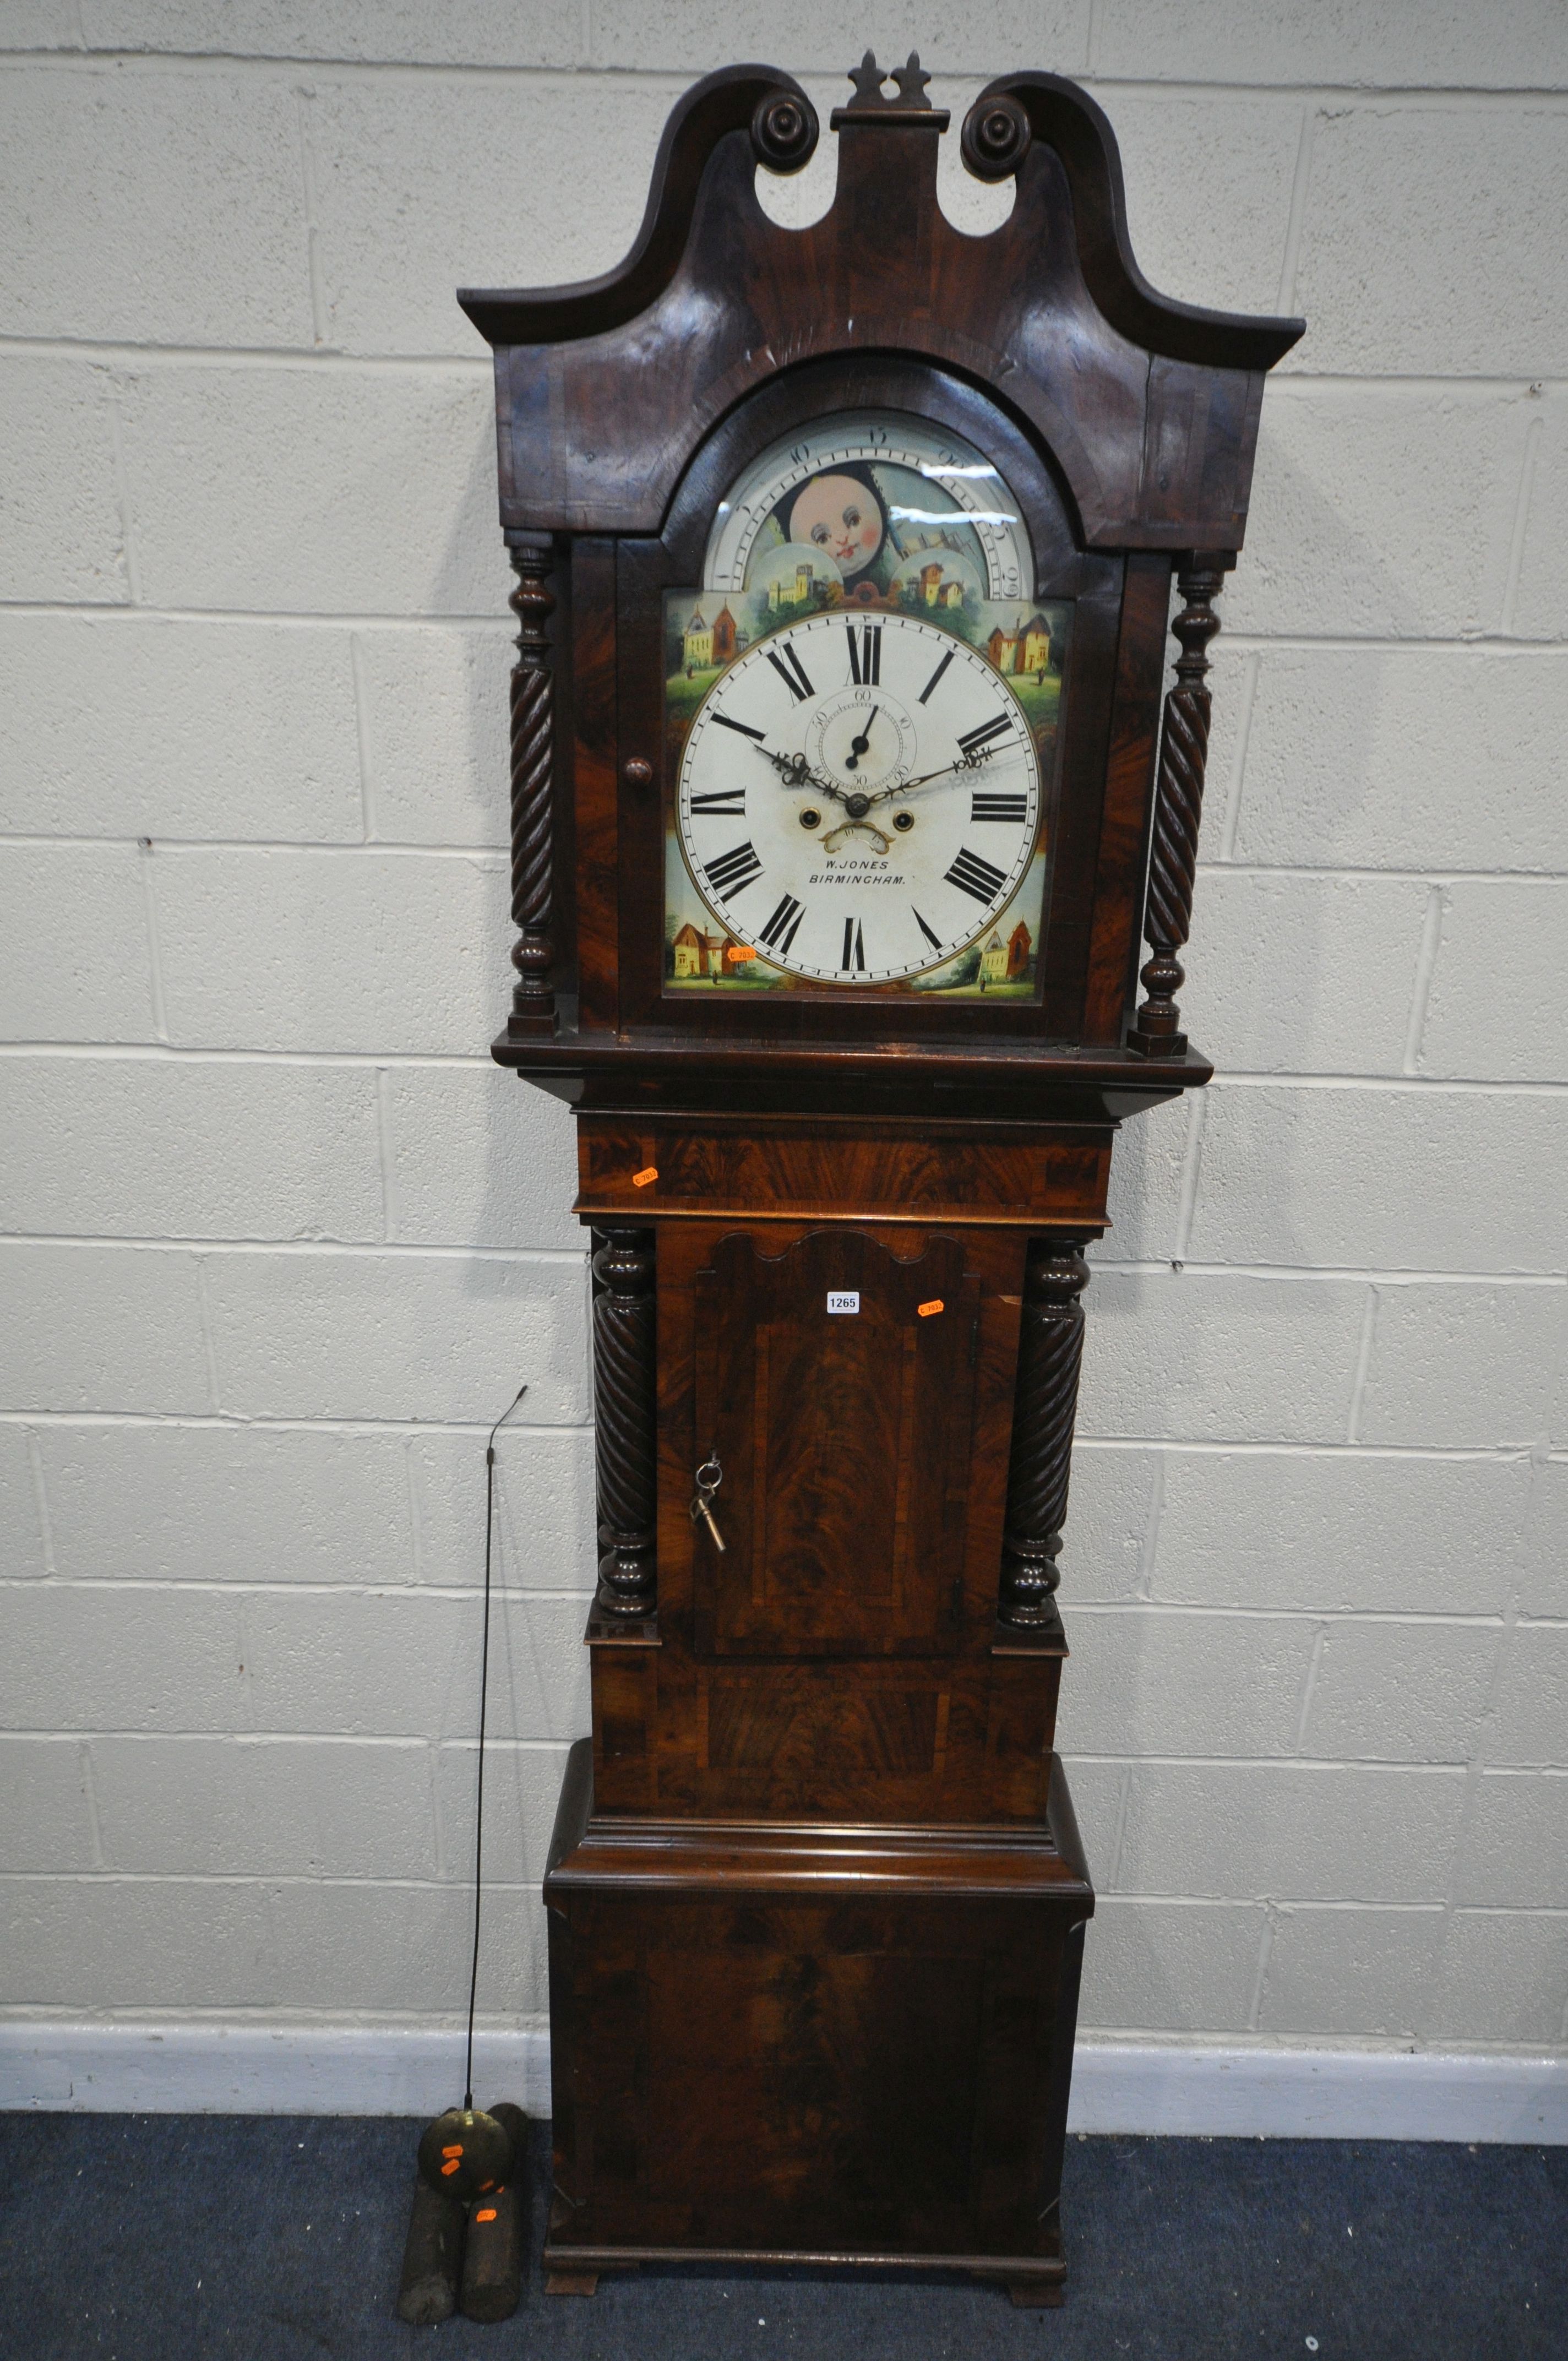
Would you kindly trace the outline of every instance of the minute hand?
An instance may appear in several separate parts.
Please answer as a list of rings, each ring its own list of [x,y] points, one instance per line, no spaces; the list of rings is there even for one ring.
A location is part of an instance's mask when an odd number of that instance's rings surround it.
[[[975,763],[970,757],[960,756],[941,768],[916,778],[880,790],[869,799],[872,804],[897,796],[905,796],[954,773],[990,766]]]

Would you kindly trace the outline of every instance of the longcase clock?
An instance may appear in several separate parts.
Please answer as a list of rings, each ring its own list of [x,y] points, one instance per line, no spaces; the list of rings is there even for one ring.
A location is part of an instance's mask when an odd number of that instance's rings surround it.
[[[936,202],[938,143],[948,127],[916,60],[887,77],[868,55],[838,111],[836,201],[809,229],[777,227],[757,203],[756,172],[799,170],[819,138],[810,100],[782,72],[739,66],[701,82],[669,118],[639,239],[620,269],[585,286],[459,295],[495,353],[501,511],[520,629],[511,704],[513,1004],[495,1057],[576,1109],[581,1220],[591,1228],[600,1574],[591,1615],[592,1734],[572,1749],[547,1874],[556,2179],[544,2262],[559,2293],[656,2257],[961,2268],[1050,2303],[1065,2278],[1058,2199],[1080,1956],[1094,1898],[1053,1735],[1066,1637],[1056,1600],[1083,1324],[1084,1245],[1102,1235],[1118,1124],[1210,1078],[1178,1011],[1202,789],[1214,600],[1243,539],[1263,380],[1301,324],[1227,317],[1159,298],[1131,258],[1113,135],[1084,93],[1043,72],[992,82],[961,126],[968,170],[1015,185],[1009,218],[981,238],[955,230]]]

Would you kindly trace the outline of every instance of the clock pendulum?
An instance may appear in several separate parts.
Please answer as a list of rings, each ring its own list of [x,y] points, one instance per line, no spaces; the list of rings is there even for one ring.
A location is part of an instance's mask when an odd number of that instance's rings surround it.
[[[935,193],[942,111],[915,58],[889,77],[867,54],[839,110],[835,203],[806,230],[776,226],[756,202],[756,171],[798,171],[818,144],[817,114],[788,75],[750,65],[709,75],[672,113],[639,239],[621,269],[583,286],[459,293],[495,354],[500,507],[519,629],[511,692],[512,1005],[494,1056],[575,1110],[579,1218],[590,1230],[599,1573],[588,1617],[592,1731],[571,1748],[546,1872],[555,2175],[543,2264],[557,2294],[654,2258],[963,2268],[1032,2304],[1061,2301],[1059,2192],[1080,1962],[1095,1898],[1054,1735],[1067,1638],[1057,1602],[1084,1323],[1085,1246],[1104,1234],[1112,1143],[1121,1123],[1210,1079],[1179,1019],[1209,719],[1205,648],[1244,533],[1263,383],[1302,324],[1209,313],[1157,295],[1130,255],[1114,135],[1087,93],[1047,72],[1006,74],[981,93],[960,130],[966,169],[1015,189],[1009,218],[982,238],[951,228]],[[1167,624],[1182,652],[1165,695]]]
[[[526,2213],[521,2178],[526,2170],[527,2123],[521,2108],[503,2101],[488,2110],[475,2109],[473,2095],[473,2046],[479,1960],[483,1879],[484,1774],[494,1532],[496,1436],[528,1389],[524,1384],[490,1431],[486,1452],[486,1534],[476,1789],[474,1909],[463,2103],[434,2117],[421,2136],[417,2157],[418,2172],[400,2280],[397,2312],[410,2324],[432,2325],[460,2309],[471,2320],[494,2322],[511,2316],[521,2299]]]

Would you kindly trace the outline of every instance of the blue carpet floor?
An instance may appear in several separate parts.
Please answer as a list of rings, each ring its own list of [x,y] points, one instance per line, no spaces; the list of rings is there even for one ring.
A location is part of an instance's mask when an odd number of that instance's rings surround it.
[[[1063,2203],[1070,2275],[1063,2310],[1015,2312],[1002,2290],[907,2274],[707,2273],[672,2268],[603,2281],[594,2300],[545,2297],[535,2264],[518,2314],[501,2325],[408,2329],[392,2314],[419,2125],[400,2120],[105,2116],[0,2114],[0,2353],[11,2361],[389,2361],[417,2351],[440,2361],[549,2356],[566,2361],[959,2361],[1026,2355],[1055,2361],[1205,2361],[1251,2356],[1341,2361],[1558,2361],[1568,2356],[1568,2150],[1365,2143],[1101,2138],[1070,2141]],[[534,2126],[533,2253],[536,2258],[548,2178],[547,2126]]]

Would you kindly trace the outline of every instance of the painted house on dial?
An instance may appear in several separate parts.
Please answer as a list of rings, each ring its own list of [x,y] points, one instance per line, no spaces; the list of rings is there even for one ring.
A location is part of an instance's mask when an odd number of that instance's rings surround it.
[[[1042,615],[1036,614],[1024,628],[1018,641],[1016,668],[1019,673],[1042,673],[1049,666],[1051,649],[1051,635],[1049,624]]]
[[[741,946],[730,932],[714,936],[687,921],[673,938],[673,976],[674,981],[714,980],[727,973],[732,976],[739,971],[751,972],[754,953],[751,946]]]
[[[720,609],[711,624],[706,622],[700,609],[695,609],[685,627],[683,641],[683,657],[688,671],[707,669],[726,664],[733,659],[737,646],[737,624],[726,604]]]
[[[1004,674],[1042,674],[1049,667],[1051,650],[1051,630],[1045,616],[1036,614],[1016,632],[1009,632],[1000,626],[993,629],[986,643],[988,658],[996,670]]]
[[[998,929],[994,929],[981,951],[980,980],[986,985],[1015,981],[1026,974],[1032,948],[1032,936],[1027,926],[1020,920],[1004,944]]]
[[[687,921],[674,935],[673,946],[674,980],[682,981],[701,979],[721,972],[723,945],[721,938],[714,938]]]
[[[930,562],[921,568],[918,579],[920,599],[926,607],[951,609],[962,606],[964,592],[962,581],[946,575],[946,568],[938,562]]]

